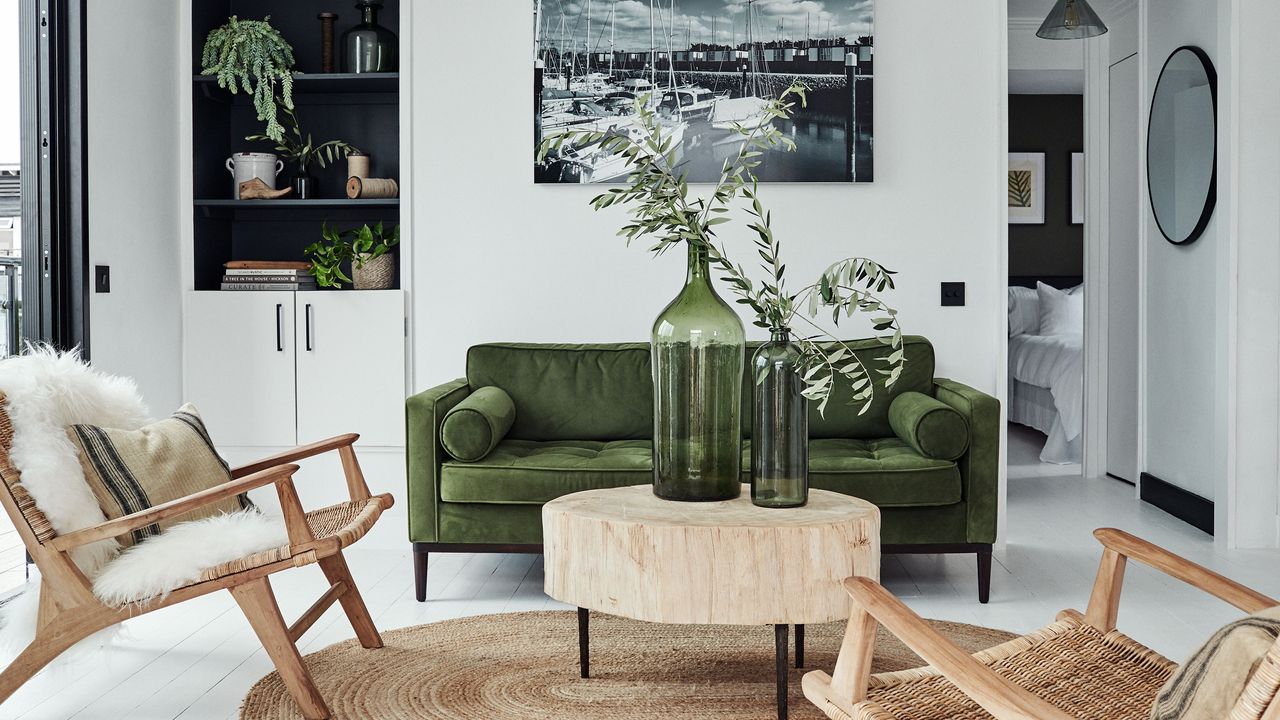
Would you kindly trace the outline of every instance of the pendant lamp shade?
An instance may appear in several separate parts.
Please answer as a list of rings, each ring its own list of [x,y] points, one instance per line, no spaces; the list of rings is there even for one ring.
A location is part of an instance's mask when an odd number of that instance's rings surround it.
[[[1037,32],[1037,36],[1044,39],[1063,40],[1083,39],[1100,35],[1109,31],[1107,27],[1086,0],[1058,0]]]

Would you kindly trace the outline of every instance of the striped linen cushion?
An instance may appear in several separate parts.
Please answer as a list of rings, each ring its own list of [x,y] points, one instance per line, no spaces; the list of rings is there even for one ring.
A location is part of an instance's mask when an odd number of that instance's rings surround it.
[[[1152,720],[1226,720],[1280,632],[1280,607],[1275,607],[1230,623],[1219,630],[1178,669],[1158,694],[1151,716]]]
[[[135,513],[231,481],[230,467],[215,451],[205,427],[194,406],[186,404],[169,418],[135,430],[110,429],[89,425],[72,425],[67,432],[77,448],[85,479],[108,520]],[[246,494],[201,507],[168,521],[150,525],[116,538],[124,546],[138,543],[177,523],[210,517],[252,506]]]

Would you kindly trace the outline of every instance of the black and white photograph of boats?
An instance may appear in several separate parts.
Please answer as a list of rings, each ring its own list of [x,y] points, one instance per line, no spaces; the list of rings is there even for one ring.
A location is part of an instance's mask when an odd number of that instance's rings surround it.
[[[572,147],[567,143],[538,162],[537,147],[545,140],[570,131],[640,134],[635,115],[638,102],[657,110],[665,134],[679,149],[677,155],[689,182],[716,182],[725,160],[740,153],[744,137],[734,129],[761,122],[760,109],[798,80],[809,88],[806,107],[796,106],[790,118],[769,120],[796,143],[794,152],[769,151],[755,172],[762,182],[872,182],[874,177],[873,109],[874,47],[873,0],[534,0],[534,134],[535,182],[559,184],[622,183],[632,168],[624,156],[594,146]]]

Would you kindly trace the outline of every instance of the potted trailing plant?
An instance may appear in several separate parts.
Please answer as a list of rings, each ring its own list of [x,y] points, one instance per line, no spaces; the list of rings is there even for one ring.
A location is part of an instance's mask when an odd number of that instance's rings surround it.
[[[342,288],[344,283],[352,283],[356,290],[390,289],[394,284],[395,262],[391,251],[400,241],[400,225],[395,225],[389,234],[385,234],[383,222],[371,227],[366,224],[361,227],[340,231],[322,224],[322,239],[304,249],[311,261],[311,272],[320,287]],[[342,269],[346,263],[350,263],[352,270],[350,277]]]
[[[331,140],[316,144],[309,132],[304,133],[292,104],[283,106],[284,119],[288,130],[278,138],[272,137],[269,133],[249,135],[246,140],[254,142],[275,142],[274,149],[285,159],[291,162],[295,167],[293,186],[296,195],[300,200],[314,196],[314,178],[309,174],[313,163],[322,169],[338,160],[359,152],[358,148],[343,140]]]
[[[235,94],[241,89],[252,97],[258,120],[266,123],[265,136],[276,142],[282,142],[284,130],[278,119],[278,106],[289,110],[293,108],[292,88],[293,82],[292,71],[295,61],[292,47],[270,23],[270,15],[260,21],[240,19],[232,15],[227,23],[211,31],[207,36],[202,54],[202,74],[216,77],[219,85]]]
[[[755,316],[754,325],[769,330],[771,338],[753,356],[754,395],[752,485],[753,502],[770,507],[792,507],[807,502],[807,403],[814,402],[823,414],[837,382],[848,383],[850,402],[865,414],[877,395],[877,386],[888,388],[898,380],[905,363],[897,314],[878,295],[894,287],[893,272],[865,257],[850,257],[831,264],[813,284],[789,292],[781,245],[772,228],[772,214],[762,204],[755,170],[766,152],[794,150],[794,142],[771,122],[790,117],[796,102],[805,103],[806,86],[796,83],[777,99],[766,104],[755,122],[734,124],[742,145],[735,156],[725,161],[718,181],[708,196],[692,197],[673,144],[644,97],[636,101],[637,135],[604,131],[572,131],[543,141],[539,160],[566,145],[622,154],[633,166],[624,186],[613,188],[591,200],[595,210],[627,205],[631,220],[618,232],[629,242],[645,236],[655,240],[649,249],[656,256],[684,244],[689,252],[689,281],[684,292],[660,315],[652,336],[655,385],[655,490],[664,479],[661,468],[679,468],[680,458],[690,457],[706,439],[661,433],[664,423],[679,427],[706,427],[706,418],[729,411],[740,402],[741,350],[736,375],[728,371],[711,398],[689,385],[689,377],[708,387],[708,353],[679,338],[671,350],[673,334],[694,317],[724,317],[707,277],[712,267]],[[765,277],[759,280],[730,258],[719,236],[736,201],[745,200],[748,225]],[[858,313],[871,314],[873,328],[888,351],[868,362],[815,321],[829,310],[834,326]],[[691,415],[665,420],[663,415]]]

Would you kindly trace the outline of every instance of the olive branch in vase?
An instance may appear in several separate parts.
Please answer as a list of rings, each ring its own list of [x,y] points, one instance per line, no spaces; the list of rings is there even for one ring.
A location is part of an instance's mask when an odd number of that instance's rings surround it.
[[[768,151],[793,151],[796,144],[772,123],[790,118],[797,103],[806,104],[807,86],[796,82],[777,98],[766,103],[752,123],[734,123],[731,130],[743,139],[735,156],[725,161],[710,196],[692,196],[675,142],[664,131],[664,120],[649,104],[649,96],[637,97],[634,106],[636,134],[618,130],[569,130],[541,141],[538,162],[568,146],[577,149],[596,147],[599,151],[622,155],[632,168],[623,186],[611,188],[590,201],[598,211],[615,205],[626,206],[631,220],[617,232],[630,243],[639,237],[653,238],[649,251],[658,256],[678,244],[691,243],[706,249],[708,257],[742,304],[753,310],[755,326],[792,333],[800,349],[805,397],[816,402],[823,414],[838,377],[844,379],[853,391],[849,404],[860,406],[859,414],[866,413],[876,398],[877,375],[886,389],[896,383],[906,364],[898,315],[879,295],[894,288],[893,272],[865,257],[850,257],[829,265],[815,282],[793,293],[786,290],[786,265],[781,258],[782,248],[772,229],[772,213],[761,204],[756,171]],[[727,254],[718,235],[719,227],[731,223],[729,215],[739,198],[745,202],[754,244],[766,277],[757,281]],[[857,314],[868,314],[879,341],[892,349],[871,369],[847,343],[836,338],[816,321],[829,310],[833,327]],[[795,332],[797,323],[804,323],[806,332]]]

